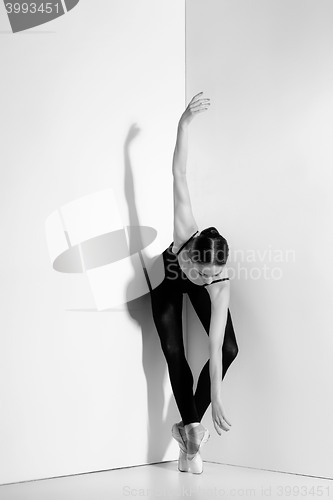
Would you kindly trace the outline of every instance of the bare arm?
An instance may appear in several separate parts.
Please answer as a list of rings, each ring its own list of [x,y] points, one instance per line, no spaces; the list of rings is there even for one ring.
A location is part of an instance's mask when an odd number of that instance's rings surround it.
[[[189,238],[198,227],[194,218],[189,193],[186,176],[186,170],[188,150],[188,125],[196,114],[208,109],[209,103],[209,99],[200,99],[202,92],[192,98],[192,99],[182,115],[178,124],[176,145],[174,151],[172,168],[173,178],[174,212],[174,243],[176,246],[180,245]]]
[[[188,126],[189,124],[181,120],[180,120],[178,124],[177,133],[177,138],[173,158],[172,172],[174,176],[178,174],[179,175],[186,175],[186,168],[188,152]]]
[[[222,360],[222,348],[224,340],[230,296],[230,281],[225,281],[223,285],[217,289],[217,292],[209,292],[211,297],[211,317],[209,335],[209,351],[210,361],[209,365],[211,384],[212,417],[216,431],[221,434],[220,429],[229,430],[230,423],[226,418],[222,408],[221,395],[222,375],[223,371]]]

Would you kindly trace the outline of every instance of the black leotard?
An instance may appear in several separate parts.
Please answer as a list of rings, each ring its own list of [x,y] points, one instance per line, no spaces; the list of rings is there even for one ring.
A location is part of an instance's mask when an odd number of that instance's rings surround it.
[[[160,340],[162,349],[168,366],[169,376],[173,392],[180,414],[185,425],[192,422],[200,422],[211,401],[210,360],[206,362],[200,373],[197,383],[195,394],[193,394],[193,375],[185,355],[183,336],[182,311],[183,305],[183,294],[187,293],[190,301],[208,336],[209,335],[211,319],[211,298],[205,285],[198,285],[189,280],[180,268],[177,255],[196,233],[182,246],[176,254],[172,252],[173,241],[163,254],[165,277],[161,283],[150,292],[153,317]],[[222,349],[222,380],[226,372],[238,353],[238,348],[230,311],[228,307],[228,312]]]

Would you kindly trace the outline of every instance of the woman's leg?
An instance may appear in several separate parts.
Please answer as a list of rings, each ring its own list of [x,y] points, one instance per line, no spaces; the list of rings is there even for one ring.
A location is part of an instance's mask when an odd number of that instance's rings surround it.
[[[182,316],[182,307],[183,295],[176,283],[170,284],[166,278],[157,288],[151,291],[152,312],[156,328],[160,339],[161,345],[168,367],[170,381],[175,399],[184,424],[199,421],[193,393],[193,375],[185,356],[183,339]]]
[[[199,422],[201,420],[211,402],[210,393],[211,387],[209,369],[209,359],[204,366],[199,376],[194,398],[199,417]],[[229,367],[237,355],[238,351],[238,347],[232,322],[230,311],[228,308],[228,313],[222,350],[222,381]],[[197,289],[199,290],[188,291],[188,295],[195,310],[208,335],[209,335],[209,330],[211,314],[211,301],[208,291],[204,288]]]

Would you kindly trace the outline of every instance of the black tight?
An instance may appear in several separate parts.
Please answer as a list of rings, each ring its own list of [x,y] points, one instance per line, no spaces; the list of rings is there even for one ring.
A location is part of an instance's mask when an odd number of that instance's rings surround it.
[[[187,293],[196,312],[208,335],[209,331],[211,312],[211,303],[209,294],[206,288],[191,283],[180,270],[176,256],[171,253],[171,246],[163,252],[165,271],[165,277],[162,283],[151,292],[152,313],[168,368],[171,386],[183,423],[200,422],[210,403],[210,386],[209,359],[205,364],[199,376],[195,393],[193,396],[193,376],[185,355],[183,339],[182,314],[183,293]],[[222,351],[223,379],[230,365],[238,353],[238,349],[233,326],[229,308]]]

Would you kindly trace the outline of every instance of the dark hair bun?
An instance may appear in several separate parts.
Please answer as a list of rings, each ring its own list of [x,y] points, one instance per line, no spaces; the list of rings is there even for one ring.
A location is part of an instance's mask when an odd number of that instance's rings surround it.
[[[220,234],[216,228],[212,226],[201,231],[201,234],[214,237],[215,236],[220,236]]]
[[[213,225],[204,229],[198,237],[194,239],[192,248],[191,249],[191,258],[193,262],[197,262],[201,264],[213,264],[218,266],[223,265],[226,263],[228,257],[229,249],[227,241]]]

